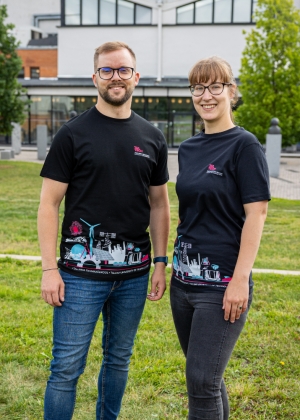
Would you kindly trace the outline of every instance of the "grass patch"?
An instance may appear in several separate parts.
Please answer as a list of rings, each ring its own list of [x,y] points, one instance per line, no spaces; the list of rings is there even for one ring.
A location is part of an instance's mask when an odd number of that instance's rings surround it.
[[[299,355],[300,335],[300,276],[287,277],[270,274],[255,274],[255,296],[246,326],[233,354],[225,375],[231,402],[231,418],[240,420],[259,419],[300,419]],[[43,395],[51,357],[52,311],[40,298],[40,262],[14,261],[8,258],[0,260],[0,302],[1,306],[0,349],[0,418],[11,420],[38,420],[42,418]],[[121,413],[120,420],[184,419],[187,415],[187,403],[184,373],[185,362],[176,335],[171,316],[168,291],[164,298],[156,303],[147,302],[135,346],[128,383]],[[75,420],[90,420],[94,418],[97,377],[101,360],[101,338],[102,324],[100,320],[97,326],[90,351],[86,370],[79,383]]]
[[[254,274],[255,290],[253,305],[245,328],[226,371],[226,377],[231,403],[231,418],[242,420],[300,419],[300,377],[299,356],[300,334],[300,277],[269,274]],[[10,420],[38,420],[42,418],[43,396],[51,358],[52,322],[52,309],[40,299],[41,262],[19,261],[6,258],[0,260],[0,297],[1,313],[0,336],[0,418]],[[147,302],[136,342],[127,389],[124,399],[120,420],[146,420],[185,419],[187,415],[187,403],[184,372],[185,362],[176,335],[171,316],[168,292],[162,300],[155,303]],[[0,183],[1,187],[0,208],[0,231],[1,253],[39,255],[36,226],[36,217],[42,180],[39,176],[41,166],[33,163],[13,162],[0,162]],[[300,214],[300,201],[273,199],[270,204],[261,247],[254,267],[299,270]],[[90,350],[86,371],[79,381],[75,420],[89,420],[94,418],[97,377],[101,360],[101,340],[102,326],[100,320],[97,326]],[[171,231],[168,249],[169,258],[172,254],[178,217],[178,206],[174,183],[168,183],[171,207]]]

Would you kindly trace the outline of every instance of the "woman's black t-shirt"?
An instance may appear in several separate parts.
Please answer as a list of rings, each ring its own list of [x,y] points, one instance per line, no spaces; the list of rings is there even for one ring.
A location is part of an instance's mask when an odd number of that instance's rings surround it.
[[[178,155],[179,163],[179,174],[177,178],[176,190],[179,200],[179,218],[181,222],[178,227],[173,259],[173,269],[172,284],[179,287],[189,288],[194,291],[216,290],[223,291],[232,277],[240,247],[241,233],[245,219],[244,204],[266,200],[270,200],[268,167],[263,149],[255,136],[240,127],[237,126],[224,132],[209,135],[202,132],[183,142],[180,147]],[[250,285],[252,280],[250,274]]]

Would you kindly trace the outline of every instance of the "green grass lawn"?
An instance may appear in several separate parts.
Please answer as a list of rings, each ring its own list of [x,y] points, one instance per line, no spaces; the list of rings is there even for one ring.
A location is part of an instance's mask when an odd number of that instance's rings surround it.
[[[231,402],[231,418],[241,420],[258,419],[273,420],[300,419],[300,364],[300,276],[281,276],[273,274],[254,274],[255,290],[253,303],[246,326],[233,354],[225,375]],[[0,302],[1,312],[0,335],[0,420],[42,420],[43,395],[51,357],[52,309],[40,299],[40,285],[41,267],[40,262],[17,261],[7,258],[0,260]],[[168,290],[163,299],[157,303],[147,302],[137,338],[126,392],[119,420],[143,420],[186,419],[187,407],[184,373],[184,359],[178,343],[171,317]],[[36,228],[36,218],[41,180],[39,176],[41,165],[6,161],[0,163],[0,233],[1,253],[39,255]],[[255,267],[299,270],[300,202],[275,199],[270,202],[269,213],[261,246]],[[94,420],[97,376],[101,359],[101,320],[97,327],[90,351],[86,370],[79,383],[75,420]],[[169,244],[169,256],[171,256],[177,221],[177,202],[173,183],[169,184],[172,217],[172,226]]]

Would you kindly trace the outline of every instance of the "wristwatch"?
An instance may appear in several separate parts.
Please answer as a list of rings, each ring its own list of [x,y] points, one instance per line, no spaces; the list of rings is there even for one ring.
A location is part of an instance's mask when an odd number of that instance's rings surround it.
[[[160,257],[155,257],[153,258],[153,262],[154,264],[158,262],[162,262],[165,263],[166,267],[168,264],[168,257],[166,256],[158,256]]]

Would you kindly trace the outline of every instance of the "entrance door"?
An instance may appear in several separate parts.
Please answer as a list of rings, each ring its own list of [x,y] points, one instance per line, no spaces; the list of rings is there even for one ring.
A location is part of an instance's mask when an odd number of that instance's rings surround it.
[[[194,134],[194,112],[174,112],[172,115],[172,121],[170,133],[171,135],[171,147],[178,147],[181,143],[183,141],[190,137]]]

